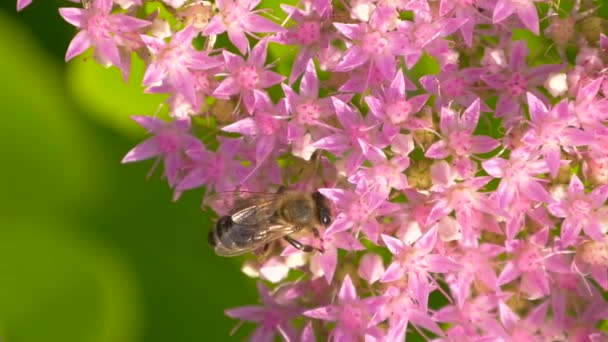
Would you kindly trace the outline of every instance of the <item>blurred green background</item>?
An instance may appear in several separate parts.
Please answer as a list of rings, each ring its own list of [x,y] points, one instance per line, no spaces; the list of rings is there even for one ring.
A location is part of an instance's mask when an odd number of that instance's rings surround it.
[[[15,0],[3,0],[0,5],[0,40],[3,44],[0,56],[0,145],[2,149],[0,176],[0,336],[1,342],[44,341],[48,342],[127,341],[179,341],[226,340],[236,322],[224,316],[224,309],[258,302],[254,282],[239,271],[242,260],[216,257],[206,244],[206,235],[213,221],[200,210],[201,192],[187,192],[177,204],[171,201],[171,191],[157,173],[148,181],[144,179],[153,162],[121,165],[120,160],[126,152],[145,137],[145,132],[127,117],[132,114],[152,114],[164,98],[142,94],[140,85],[142,70],[139,64],[128,85],[123,84],[117,69],[104,69],[90,59],[90,51],[66,65],[63,55],[76,30],[59,16],[57,8],[72,3],[55,0],[36,0],[20,14],[15,11]],[[252,327],[240,330],[231,340],[241,340]]]

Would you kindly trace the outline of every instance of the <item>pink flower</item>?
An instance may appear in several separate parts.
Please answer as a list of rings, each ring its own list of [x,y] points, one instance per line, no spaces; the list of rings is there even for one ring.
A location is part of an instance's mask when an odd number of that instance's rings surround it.
[[[370,116],[363,118],[358,111],[357,112],[337,97],[332,97],[333,103],[338,119],[342,125],[342,129],[313,143],[312,146],[316,149],[324,149],[338,155],[341,155],[348,151],[347,164],[347,174],[352,174],[363,162],[370,150],[375,150],[375,155],[384,154],[381,149],[387,146],[388,142],[384,137],[378,134],[374,134],[374,128],[377,127],[377,121]]]
[[[478,154],[490,152],[500,145],[500,142],[488,136],[472,135],[478,124],[480,113],[480,100],[476,99],[464,112],[461,117],[449,108],[442,108],[441,115],[440,127],[442,135],[442,139],[430,146],[424,156],[435,159],[443,159],[451,155],[455,158],[454,162],[458,167],[458,171],[461,175],[465,175],[469,173],[468,169],[475,171],[476,166],[471,165],[472,162],[467,158],[473,154]]]
[[[131,53],[134,49],[143,45],[137,35],[137,31],[150,25],[149,21],[138,19],[125,14],[112,14],[113,0],[93,0],[86,9],[70,8],[60,8],[59,12],[66,21],[80,29],[68,47],[65,58],[67,61],[84,52],[90,47],[94,46],[96,59],[103,65],[114,65],[122,71],[123,78],[127,81],[130,69]]]
[[[195,71],[202,71],[220,66],[223,63],[215,58],[210,57],[204,52],[197,51],[192,45],[192,41],[197,33],[192,26],[189,26],[174,34],[170,43],[166,43],[164,40],[150,36],[142,35],[142,39],[151,53],[158,57],[148,65],[142,83],[145,86],[154,86],[162,83],[173,91],[183,96],[189,103],[193,104],[197,103]]]
[[[240,150],[242,139],[231,139],[219,137],[220,146],[216,152],[212,152],[199,145],[185,151],[191,162],[186,169],[186,174],[176,187],[177,191],[183,191],[203,186],[207,186],[207,192],[213,192],[232,191],[249,172],[239,161],[234,158]]]
[[[257,323],[257,327],[250,337],[252,341],[273,341],[278,332],[286,341],[294,341],[297,335],[291,321],[298,317],[302,310],[294,303],[288,301],[284,301],[276,294],[271,294],[267,288],[259,281],[257,285],[260,297],[263,305],[247,306],[226,310],[226,315],[230,317],[246,321]]]
[[[495,194],[498,202],[498,206],[504,208],[519,200],[522,196],[535,201],[547,203],[555,202],[541,183],[540,179],[533,176],[549,172],[546,161],[539,159],[540,154],[521,148],[511,151],[510,160],[495,157],[495,158],[482,162],[483,168],[490,176],[501,179]]]
[[[527,66],[526,58],[528,54],[528,48],[524,40],[520,40],[512,43],[508,61],[498,61],[504,67],[498,72],[492,72],[487,75],[482,75],[481,79],[491,87],[497,91],[499,97],[496,106],[496,116],[502,117],[505,116],[509,123],[518,122],[522,114],[520,104],[524,99],[524,95],[530,92],[543,100],[544,95],[535,88],[542,85],[545,80],[550,73],[557,72],[564,67],[559,64],[546,64],[534,67]]]
[[[127,163],[149,159],[155,157],[160,157],[163,159],[165,168],[164,173],[170,185],[175,186],[178,180],[178,173],[186,162],[185,151],[192,149],[202,149],[203,145],[198,138],[190,134],[191,121],[187,118],[168,123],[158,118],[146,116],[132,116],[132,119],[149,132],[155,135],[142,142],[128,152],[122,160],[123,163]]]
[[[383,122],[383,131],[386,137],[391,140],[398,134],[401,128],[405,128],[411,130],[422,130],[426,128],[430,128],[431,124],[424,120],[413,116],[420,111],[422,107],[427,101],[429,97],[428,95],[422,95],[414,96],[408,99],[406,95],[406,85],[403,73],[397,73],[388,87],[378,96],[366,96],[365,100],[372,114]]]
[[[221,98],[228,98],[233,95],[240,94],[240,98],[245,106],[245,108],[251,115],[259,101],[266,96],[264,89],[281,82],[285,78],[274,72],[267,70],[265,63],[267,52],[267,40],[261,40],[250,53],[246,61],[240,57],[227,51],[223,51],[224,59],[228,75],[213,92],[213,96]]]
[[[335,188],[332,189],[328,188],[318,190],[338,207],[339,213],[332,224],[328,229],[327,233],[329,235],[355,228],[355,232],[362,230],[372,242],[377,243],[380,231],[380,225],[376,217],[394,212],[400,208],[399,205],[385,201],[385,194],[375,192],[365,186],[360,186],[353,192]]]
[[[545,266],[546,259],[545,257],[547,253],[543,250],[547,242],[549,230],[544,229],[530,237],[526,241],[518,240],[508,243],[507,250],[513,257],[503,268],[496,283],[501,286],[521,277],[519,288],[526,297],[532,300],[542,298],[551,293],[550,278]]]
[[[378,297],[370,297],[363,299],[359,299],[357,295],[356,289],[350,277],[346,275],[338,294],[337,303],[303,312],[305,316],[325,321],[336,322],[336,326],[331,333],[330,338],[336,341],[351,341],[363,338],[368,335],[378,339],[381,335],[380,330],[374,326],[370,326],[370,320],[381,304],[383,299]]]
[[[583,184],[577,175],[573,175],[570,182],[566,195],[559,202],[549,205],[549,211],[555,216],[564,218],[561,228],[561,235],[562,243],[566,246],[574,244],[578,237],[581,230],[583,230],[587,236],[597,241],[604,241],[604,236],[606,232],[602,226],[601,218],[599,209],[603,207],[608,197],[608,185],[603,185],[596,188],[587,195]]]
[[[331,37],[334,35],[334,31],[330,25],[329,18],[330,11],[322,9],[326,6],[318,7],[322,1],[317,2],[313,1],[304,1],[304,8],[298,8],[285,4],[281,4],[281,7],[295,24],[287,29],[287,31],[279,33],[272,40],[285,45],[297,45],[299,49],[298,53],[293,63],[291,73],[289,79],[289,84],[293,83],[305,70],[314,57],[322,50],[328,49]]]
[[[387,6],[377,8],[373,13],[369,23],[351,24],[334,23],[334,25],[339,32],[351,40],[352,44],[345,53],[340,63],[336,66],[335,71],[343,72],[352,70],[361,66],[368,62],[370,63],[367,69],[369,74],[372,65],[378,69],[385,80],[389,80],[393,78],[396,70],[396,55],[400,55],[399,46],[404,44],[403,37],[398,33],[394,31],[396,26],[393,22],[397,21],[398,13],[392,8]]]
[[[273,22],[257,14],[260,11],[252,11],[260,2],[260,0],[217,0],[215,3],[221,12],[213,17],[203,32],[204,36],[217,35],[226,31],[230,40],[239,50],[243,55],[247,53],[249,46],[246,34],[269,32],[283,32],[284,28]]]
[[[556,178],[561,162],[561,147],[565,148],[588,145],[593,143],[593,136],[589,133],[575,127],[576,120],[568,108],[568,100],[563,100],[550,110],[545,105],[542,101],[532,94],[528,93],[527,98],[532,127],[524,136],[522,140],[525,143],[531,148],[540,148],[542,154],[552,176]]]

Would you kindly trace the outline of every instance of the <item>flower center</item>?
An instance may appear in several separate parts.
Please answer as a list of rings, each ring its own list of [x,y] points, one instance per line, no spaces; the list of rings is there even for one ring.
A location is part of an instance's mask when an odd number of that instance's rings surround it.
[[[388,45],[388,40],[382,36],[379,32],[372,32],[364,35],[361,43],[364,50],[370,54],[380,55],[385,53],[387,49]]]
[[[471,134],[465,131],[455,131],[450,134],[449,137],[450,146],[458,156],[463,156],[469,155],[472,147]]]
[[[260,115],[259,114],[256,118],[257,123],[260,131],[263,135],[274,135],[278,130],[280,126],[279,121],[271,117]]]
[[[321,35],[321,26],[319,22],[313,21],[308,21],[310,22],[305,22],[299,25],[295,33],[296,37],[302,45],[309,45],[318,41]]]
[[[395,125],[405,122],[408,118],[412,110],[412,106],[408,101],[404,100],[400,100],[393,103],[388,104],[386,109],[386,113],[392,123]]]
[[[299,105],[296,109],[297,119],[300,124],[314,124],[320,117],[322,112],[322,108],[314,101],[309,101]]]
[[[360,306],[355,303],[348,303],[343,306],[340,313],[340,317],[339,321],[343,328],[347,329],[355,334],[363,328],[364,328],[366,323],[367,323],[368,319],[364,313],[364,310]]]
[[[526,272],[536,270],[540,268],[535,264],[540,260],[540,256],[537,251],[533,248],[529,248],[524,250],[520,256],[519,256],[517,264],[519,268],[522,272]]]
[[[174,132],[168,131],[170,132],[164,132],[158,135],[157,140],[158,138],[159,148],[165,155],[173,153],[179,149],[180,145],[180,141],[178,136]]]
[[[248,65],[240,68],[237,75],[237,81],[243,88],[248,89],[255,89],[260,79],[259,75],[255,67],[256,66]]]
[[[517,73],[515,73],[507,83],[507,89],[510,94],[512,97],[516,97],[521,95],[525,93],[527,88],[527,81],[521,74]]]
[[[575,217],[583,218],[588,216],[591,211],[591,207],[589,203],[587,201],[581,200],[575,200],[572,204],[570,209],[570,213]]]

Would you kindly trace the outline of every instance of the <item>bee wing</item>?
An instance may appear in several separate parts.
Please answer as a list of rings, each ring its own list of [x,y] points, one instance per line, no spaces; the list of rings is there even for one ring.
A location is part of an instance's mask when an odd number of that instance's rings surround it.
[[[281,195],[275,194],[257,194],[249,198],[239,199],[235,202],[233,209],[229,213],[233,222],[244,225],[268,225],[272,224],[272,218],[276,213],[278,207],[277,203],[280,199]]]
[[[221,256],[235,256],[256,250],[273,241],[299,230],[298,226],[281,224],[257,225],[248,225],[235,223],[230,230],[224,232],[225,236],[222,236],[222,241],[230,242],[229,246],[222,243],[215,245],[215,253]]]

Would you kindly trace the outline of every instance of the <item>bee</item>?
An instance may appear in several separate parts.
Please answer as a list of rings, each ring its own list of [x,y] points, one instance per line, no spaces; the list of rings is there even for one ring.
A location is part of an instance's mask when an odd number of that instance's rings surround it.
[[[306,252],[318,251],[324,252],[323,248],[318,248],[302,243],[289,235],[305,229],[311,229],[315,236],[320,237],[317,227],[328,226],[332,221],[331,212],[326,197],[317,191],[310,193],[298,191],[287,191],[283,188],[276,193],[254,193],[251,197],[238,199],[230,212],[219,219],[208,235],[208,242],[214,248],[217,255],[224,256],[235,256],[266,248],[272,242],[279,239],[283,239],[299,250]]]

